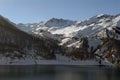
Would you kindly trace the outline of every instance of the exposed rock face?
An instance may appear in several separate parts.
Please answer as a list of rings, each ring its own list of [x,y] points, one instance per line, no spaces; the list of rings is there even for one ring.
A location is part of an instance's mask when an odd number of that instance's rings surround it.
[[[96,51],[96,55],[97,53],[100,57],[101,56],[102,59],[105,59],[114,64],[120,64],[120,40],[117,40],[113,38],[104,38],[103,40],[103,44],[101,44],[101,47]]]

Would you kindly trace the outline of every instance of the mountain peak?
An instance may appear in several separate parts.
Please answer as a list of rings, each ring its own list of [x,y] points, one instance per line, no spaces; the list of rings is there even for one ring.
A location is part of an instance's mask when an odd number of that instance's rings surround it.
[[[112,17],[112,15],[106,14],[100,14],[94,17],[98,18],[102,19],[100,18],[105,18]]]
[[[72,21],[70,20],[60,18],[52,18],[47,21]]]
[[[49,27],[54,27],[52,26],[57,27],[64,27],[69,26],[75,23],[75,21],[64,19],[60,18],[62,19],[54,18],[53,18],[49,20],[44,24]]]

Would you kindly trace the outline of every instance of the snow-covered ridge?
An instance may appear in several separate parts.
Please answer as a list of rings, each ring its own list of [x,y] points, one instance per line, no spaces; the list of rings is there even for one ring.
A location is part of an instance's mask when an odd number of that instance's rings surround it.
[[[51,18],[53,19],[51,19],[47,21],[42,21],[38,23],[34,23],[22,24],[23,23],[18,24],[18,28],[19,28],[27,32],[31,31],[32,30],[37,30],[42,29],[47,30],[49,28],[53,28],[51,27],[57,28],[61,28],[69,26],[75,24],[76,21],[67,20],[63,19]]]

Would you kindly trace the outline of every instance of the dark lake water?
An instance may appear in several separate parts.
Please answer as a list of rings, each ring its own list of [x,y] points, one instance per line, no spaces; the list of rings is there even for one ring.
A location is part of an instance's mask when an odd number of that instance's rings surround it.
[[[82,66],[83,67],[79,66],[0,66],[0,80],[120,80],[120,69],[116,68],[101,67],[89,66],[90,67]]]

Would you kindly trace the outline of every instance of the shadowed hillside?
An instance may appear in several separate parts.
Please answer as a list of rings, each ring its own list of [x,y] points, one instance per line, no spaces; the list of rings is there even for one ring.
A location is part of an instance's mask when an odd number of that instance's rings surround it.
[[[17,57],[18,58],[22,58],[29,55],[33,56],[34,58],[38,56],[41,56],[48,59],[55,59],[55,52],[60,52],[58,45],[53,41],[51,40],[47,40],[42,38],[42,39],[31,35],[24,32],[16,28],[14,24],[10,23],[9,21],[2,17],[0,17],[0,53],[6,56],[7,57],[13,58]]]

